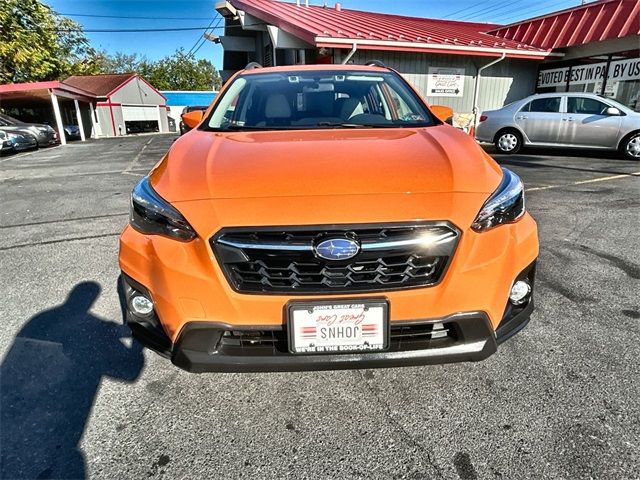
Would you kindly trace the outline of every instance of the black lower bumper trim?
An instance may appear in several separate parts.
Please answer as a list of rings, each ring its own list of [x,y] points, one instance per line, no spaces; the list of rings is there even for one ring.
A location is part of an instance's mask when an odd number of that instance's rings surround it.
[[[175,365],[190,372],[258,372],[350,369],[424,365],[483,360],[493,354],[499,345],[513,336],[526,326],[534,306],[532,297],[525,306],[514,306],[508,303],[501,322],[494,332],[488,317],[484,312],[464,312],[441,318],[403,322],[392,322],[392,330],[403,325],[420,334],[428,333],[437,324],[451,332],[446,339],[440,339],[409,345],[405,339],[384,351],[331,354],[293,354],[281,345],[287,334],[285,326],[270,326],[235,327],[224,323],[196,321],[185,324],[174,344],[164,331],[156,315],[144,318],[135,315],[128,309],[128,300],[136,291],[151,296],[144,286],[123,274],[123,312],[135,338],[148,347],[171,360]],[[535,269],[535,261],[517,277],[528,279],[533,289]],[[248,347],[242,340],[243,331],[237,332],[238,327],[254,334],[247,337]],[[227,339],[225,333],[232,334],[231,340],[236,342],[233,347],[225,346]]]
[[[133,337],[145,346],[155,351],[166,358],[171,358],[172,345],[171,341],[162,328],[159,320],[155,314],[155,312],[146,317],[140,317],[134,314],[129,307],[129,301],[134,294],[139,293],[151,298],[148,289],[123,273],[119,287],[119,295],[125,323],[130,327]]]
[[[510,317],[508,316],[501,322],[496,330],[496,340],[498,344],[501,344],[512,337],[523,329],[529,322],[531,314],[534,308],[533,297],[528,303],[526,307],[516,314]]]
[[[360,353],[328,354],[294,354],[269,350],[266,354],[248,352],[243,355],[226,355],[214,345],[221,333],[220,326],[214,323],[195,322],[185,325],[173,349],[172,362],[179,367],[190,372],[254,372],[351,369],[402,366],[410,366],[484,360],[498,349],[494,334],[486,314],[479,312],[468,312],[454,315],[444,318],[425,321],[407,322],[413,324],[444,323],[455,324],[458,334],[456,342],[419,350],[401,350]],[[188,348],[196,345],[198,349]]]

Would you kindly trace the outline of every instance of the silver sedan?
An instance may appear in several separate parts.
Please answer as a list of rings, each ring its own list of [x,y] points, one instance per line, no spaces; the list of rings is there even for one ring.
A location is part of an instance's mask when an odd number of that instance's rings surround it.
[[[582,93],[549,93],[533,95],[510,104],[498,110],[484,111],[480,117],[480,122],[476,130],[476,139],[480,142],[493,143],[501,153],[516,153],[524,146],[549,147],[574,147],[595,149],[618,150],[628,159],[640,161],[640,114],[615,101],[592,94]]]

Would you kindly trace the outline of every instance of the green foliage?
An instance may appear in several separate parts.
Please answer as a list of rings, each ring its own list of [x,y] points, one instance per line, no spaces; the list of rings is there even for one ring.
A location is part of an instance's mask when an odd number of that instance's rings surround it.
[[[75,73],[93,73],[84,62],[86,58],[94,54],[80,25],[68,18],[57,15],[47,6],[36,0],[0,0],[0,83],[7,83],[59,79]]]
[[[114,73],[127,73],[134,72],[144,77],[159,90],[208,90],[221,88],[221,79],[213,64],[207,60],[196,60],[191,57],[181,48],[172,54],[156,61],[150,61],[144,55],[117,53],[111,56],[101,53],[106,59],[103,68],[105,72]]]
[[[151,64],[151,70],[145,77],[157,88],[161,90],[210,90],[213,88],[218,89],[221,84],[220,76],[211,62],[203,59],[197,60],[187,55],[184,49],[180,48],[173,55],[167,56],[160,60]]]

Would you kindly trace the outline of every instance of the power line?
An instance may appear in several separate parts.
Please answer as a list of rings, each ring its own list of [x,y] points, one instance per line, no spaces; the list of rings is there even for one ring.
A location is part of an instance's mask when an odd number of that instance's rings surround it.
[[[66,13],[56,12],[58,15],[72,17],[102,18],[123,19],[133,19],[156,20],[203,20],[203,17],[158,17],[136,16],[128,16],[106,15],[82,14]]]
[[[463,12],[461,16],[460,15],[455,18],[462,20],[468,17],[472,17],[476,15],[476,14],[480,14],[488,10],[495,9],[499,9],[503,7],[508,4],[513,3],[513,0],[507,0],[505,1],[501,1],[497,3],[482,6],[482,4],[479,5],[480,9],[477,9],[478,5],[471,9],[473,10],[466,13]]]
[[[142,33],[163,32],[182,31],[215,30],[229,28],[243,28],[251,26],[263,26],[263,23],[257,23],[253,24],[220,26],[211,26],[211,24],[207,26],[176,28],[160,28],[138,29],[86,29],[81,27],[79,28],[32,28],[28,31],[48,31],[62,33],[80,32],[91,33]]]
[[[461,13],[465,12],[469,10],[473,10],[478,7],[477,3],[474,5],[465,7],[461,9],[450,13],[442,17],[443,19],[451,17],[460,13]]]
[[[138,33],[161,32],[184,31],[196,31],[209,29],[208,25],[199,27],[171,28],[160,28],[138,29],[86,29],[82,28],[72,29],[63,29],[55,28],[50,30],[58,32],[63,32],[67,33],[72,32],[99,33]]]
[[[192,52],[201,41],[203,38],[204,33],[206,33],[211,27],[216,18],[217,14],[216,16],[214,16],[209,24],[201,36],[199,36],[195,43],[193,45],[189,50],[187,54],[187,56],[191,55]]]
[[[502,18],[501,22],[511,22],[511,19],[517,19],[526,13],[528,17],[532,14],[528,12],[533,12],[534,17],[548,14],[553,13],[552,8],[562,5],[565,5],[569,2],[566,0],[562,0],[564,1],[554,3],[550,5],[546,2],[547,3],[540,4],[532,8],[521,10],[518,13],[514,14],[510,12],[508,13],[499,15],[494,18],[498,19]],[[542,7],[545,11],[541,11]]]
[[[501,10],[505,4],[509,4],[509,8],[515,4],[520,3],[525,0],[507,0],[507,2],[498,4],[493,7],[486,8],[482,10],[478,11],[467,16],[467,15],[459,18],[462,20],[476,19],[478,16],[482,16],[497,10]]]
[[[206,34],[206,30],[203,34],[203,36],[202,40],[200,44],[191,54],[192,57],[195,57],[195,55],[202,47],[206,42],[207,40],[205,36],[204,35]],[[223,19],[223,17],[220,17],[217,24],[212,29],[212,30],[217,28],[220,23]]]

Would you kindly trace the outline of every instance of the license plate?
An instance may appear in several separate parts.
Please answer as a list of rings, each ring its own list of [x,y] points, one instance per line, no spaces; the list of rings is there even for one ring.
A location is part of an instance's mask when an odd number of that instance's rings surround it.
[[[287,310],[288,318],[289,348],[292,353],[340,353],[385,350],[388,346],[389,330],[388,313],[389,309],[387,300],[348,300],[343,302],[329,301],[293,302],[289,304]]]

